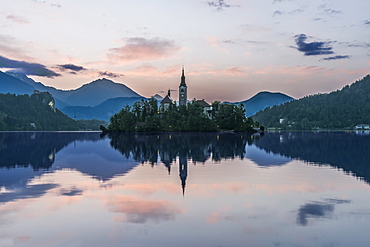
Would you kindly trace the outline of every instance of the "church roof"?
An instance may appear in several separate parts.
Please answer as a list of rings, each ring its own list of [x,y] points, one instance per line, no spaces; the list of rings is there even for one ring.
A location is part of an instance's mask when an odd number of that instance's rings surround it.
[[[195,102],[200,104],[201,107],[208,107],[212,106],[210,105],[203,99],[201,100],[196,100]]]
[[[168,103],[172,103],[172,100],[169,95],[165,95],[167,96],[161,101],[161,104]]]

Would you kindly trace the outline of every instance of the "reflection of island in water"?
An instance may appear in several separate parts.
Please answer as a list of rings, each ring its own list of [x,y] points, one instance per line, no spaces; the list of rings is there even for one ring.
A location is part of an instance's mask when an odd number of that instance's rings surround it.
[[[99,133],[79,132],[15,132],[7,133],[1,132],[0,137],[0,168],[30,167],[35,171],[43,171],[51,169],[54,162],[56,153],[60,152],[64,160],[68,160],[68,162],[59,163],[55,169],[75,169],[94,178],[104,181],[109,180],[119,174],[123,174],[128,172],[139,163],[162,163],[166,166],[169,173],[173,164],[178,160],[180,180],[184,191],[188,172],[188,162],[203,163],[210,159],[216,162],[226,159],[239,159],[248,158],[260,166],[283,166],[293,158],[319,164],[327,164],[343,170],[370,183],[370,167],[368,167],[370,159],[370,136],[360,136],[355,133],[329,132],[316,133],[312,132],[297,132],[267,133],[262,136],[238,133],[164,133],[158,134],[108,133],[111,148],[106,143]],[[11,175],[0,172],[0,186],[5,186],[17,183],[22,179],[21,174],[14,171]]]
[[[252,138],[250,134],[240,134],[224,133],[220,134],[210,133],[173,133],[151,134],[115,133],[110,133],[111,145],[123,155],[128,158],[131,157],[140,162],[148,162],[153,164],[161,162],[167,167],[169,174],[171,171],[171,167],[178,156],[179,166],[179,174],[181,181],[182,189],[184,194],[186,184],[188,165],[188,159],[195,164],[199,162],[203,163],[211,158],[215,162],[225,159],[244,158],[246,153],[246,143],[252,144]]]
[[[354,132],[269,132],[264,135],[264,137],[255,142],[256,146],[270,153],[279,154],[290,158],[299,159],[310,163],[330,165],[337,168],[342,169],[347,173],[357,177],[363,179],[370,184],[370,137],[365,135],[359,135]]]

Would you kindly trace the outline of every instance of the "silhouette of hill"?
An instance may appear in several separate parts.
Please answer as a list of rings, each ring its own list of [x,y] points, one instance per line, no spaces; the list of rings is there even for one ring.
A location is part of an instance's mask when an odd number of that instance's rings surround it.
[[[51,93],[55,101],[55,106],[70,117],[78,119],[98,119],[108,121],[110,117],[116,113],[126,105],[131,105],[135,102],[144,98],[123,84],[114,82],[104,78],[93,81],[73,90],[60,90],[53,87],[46,86],[39,82],[37,82],[23,74],[8,72],[4,73],[0,71],[0,93],[23,94],[32,94],[34,90]]]
[[[249,116],[248,117],[253,115],[257,112],[271,106],[277,105],[294,100],[295,99],[291,97],[282,93],[276,92],[278,93],[266,92],[260,92],[255,95],[249,99],[244,101],[231,103],[234,104],[243,104],[246,110],[246,116]],[[228,103],[230,102],[225,102]]]
[[[50,93],[37,93],[39,94],[26,95],[4,94],[0,94],[0,131],[8,130],[13,131],[47,130],[79,130],[80,128],[78,122],[70,118],[54,107],[54,100]]]
[[[70,95],[64,99],[69,105],[74,106],[96,106],[111,98],[124,97],[141,97],[141,96],[123,84],[113,82],[113,81],[103,78],[104,79],[99,79],[84,85],[77,89],[68,91]]]
[[[24,94],[30,94],[33,92],[34,88],[30,85],[14,77],[0,71],[0,93],[7,94],[5,93]]]
[[[106,121],[109,121],[111,116],[120,111],[123,107],[127,105],[131,105],[138,101],[146,98],[140,97],[119,97],[117,98],[113,98],[109,99],[98,105],[94,107],[86,106],[68,106],[62,109],[65,114],[72,118],[76,117],[78,119],[98,119]]]
[[[289,129],[298,129],[327,128],[331,129],[338,128],[349,128],[353,129],[356,124],[370,124],[370,74],[362,79],[344,87],[340,90],[335,91],[327,94],[318,94],[307,96],[301,99],[285,103],[281,105],[268,108],[255,114],[253,118],[266,127],[273,127]],[[280,124],[280,118],[284,120]]]
[[[46,86],[39,82],[37,82],[23,74],[9,72],[5,73],[1,72],[0,77],[1,93],[30,94],[35,90],[46,91],[52,94],[56,102],[56,106],[61,110],[66,106],[89,106],[93,107],[98,105],[111,98],[124,97],[142,97],[124,84],[114,82],[105,78],[96,80],[86,84],[76,89],[70,90],[60,90],[53,87]]]

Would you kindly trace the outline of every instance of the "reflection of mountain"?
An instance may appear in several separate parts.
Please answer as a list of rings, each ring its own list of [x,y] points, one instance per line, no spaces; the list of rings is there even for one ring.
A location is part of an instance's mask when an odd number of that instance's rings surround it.
[[[370,184],[370,168],[369,164],[370,158],[370,140],[368,136],[357,135],[353,132],[318,132],[285,132],[275,133],[268,133],[262,138],[255,142],[256,146],[268,152],[302,160],[309,162],[321,164],[328,164],[337,168],[343,169],[346,172],[363,179]]]
[[[99,134],[91,135],[91,133],[79,132],[5,132],[0,132],[0,168],[5,167],[10,168],[31,166],[35,170],[50,168],[54,162],[55,154],[70,143],[77,140],[88,140],[95,141],[100,139]]]
[[[139,164],[139,162],[137,162],[130,157],[124,157],[118,152],[110,147],[108,140],[104,138],[98,142],[84,141],[77,141],[60,151],[56,156],[57,160],[55,169],[64,169],[75,170],[99,180],[106,181],[112,179],[113,177],[127,173]]]
[[[273,154],[271,153],[267,154],[266,151],[260,149],[253,145],[248,147],[245,157],[251,160],[257,164],[257,165],[265,167],[274,166],[281,166],[286,164],[291,161],[291,158],[284,157],[279,154]]]

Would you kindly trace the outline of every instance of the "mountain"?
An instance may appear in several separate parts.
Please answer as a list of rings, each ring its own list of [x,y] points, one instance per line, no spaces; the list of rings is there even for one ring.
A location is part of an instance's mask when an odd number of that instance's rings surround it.
[[[285,103],[281,105],[266,109],[255,114],[253,118],[266,127],[273,127],[287,129],[318,129],[322,128],[337,129],[347,128],[352,129],[359,124],[370,124],[370,74],[362,79],[344,87],[340,90],[335,91],[327,94],[319,94],[307,96],[301,99]]]
[[[36,82],[32,79],[23,74],[16,73],[10,72],[6,72],[7,75],[14,77],[20,80],[21,81],[26,83],[33,88],[33,90],[37,90],[41,92],[45,92],[46,91],[52,94],[55,101],[55,104],[58,109],[60,109],[66,106],[68,106],[68,104],[59,98],[63,98],[59,95],[64,93],[62,92],[66,92],[66,91],[55,89],[57,88],[46,86],[39,82]],[[21,92],[18,94],[29,94],[31,93]],[[13,93],[10,91],[9,91],[9,92]],[[8,92],[3,92],[6,93]]]
[[[271,106],[277,105],[294,100],[295,99],[287,95],[280,93],[264,92],[260,92],[248,100],[247,100],[239,102],[235,102],[231,104],[243,104],[246,110],[246,116],[249,116],[248,117],[253,115],[257,112]],[[224,103],[228,103],[230,102],[226,102]]]
[[[23,94],[32,94],[34,89],[32,86],[14,77],[0,71],[0,93],[4,93]]]
[[[84,85],[77,89],[68,91],[65,91],[67,97],[60,98],[70,105],[75,106],[92,106],[90,107],[96,106],[111,98],[124,97],[141,97],[141,96],[123,84],[114,82],[110,80],[103,78],[89,83]]]
[[[128,105],[132,105],[136,102],[146,98],[140,96],[138,97],[121,97],[113,98],[109,99],[98,105],[93,107],[87,106],[67,106],[61,110],[71,118],[82,119],[98,119],[106,121],[109,121],[111,116],[120,111],[124,106]]]
[[[160,102],[161,101],[165,98],[161,96],[162,95],[156,94],[153,96],[154,99]]]
[[[56,102],[56,106],[61,109],[67,106],[88,106],[93,107],[98,105],[111,98],[124,97],[141,97],[141,96],[123,84],[114,82],[105,78],[96,80],[89,83],[85,84],[79,88],[72,90],[60,90],[53,87],[46,86],[39,82],[36,82],[30,78],[23,74],[14,73],[10,72],[4,73],[1,72],[0,77],[1,93],[30,94],[32,94],[33,90],[37,90],[42,92],[46,91],[52,94]]]

